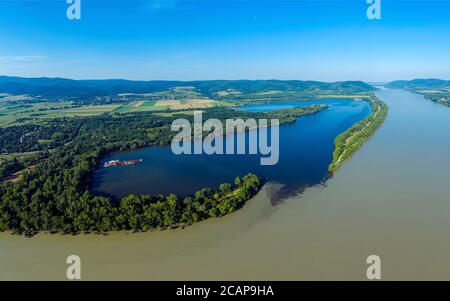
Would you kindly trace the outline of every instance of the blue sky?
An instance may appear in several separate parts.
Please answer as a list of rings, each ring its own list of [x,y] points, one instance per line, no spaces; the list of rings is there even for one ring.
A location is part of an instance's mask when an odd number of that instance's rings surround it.
[[[382,0],[382,20],[369,20],[366,16],[367,5],[365,0],[327,1],[300,0],[280,1],[243,1],[239,0],[217,1],[134,0],[130,1],[106,0],[81,0],[82,20],[71,21],[66,18],[67,5],[64,0],[35,1],[30,0],[0,0],[0,75],[65,77],[80,79],[94,78],[159,79],[195,80],[203,79],[291,79],[332,81],[347,80],[384,81],[422,77],[436,77],[450,79],[450,0],[432,1],[402,1]]]

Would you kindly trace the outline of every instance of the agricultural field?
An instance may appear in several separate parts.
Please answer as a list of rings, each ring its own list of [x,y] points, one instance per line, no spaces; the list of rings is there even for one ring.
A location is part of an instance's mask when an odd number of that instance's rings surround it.
[[[155,107],[161,107],[168,108],[171,110],[179,110],[196,109],[200,109],[209,108],[217,106],[227,106],[231,104],[225,102],[208,99],[188,99],[186,100],[160,100],[156,102]]]
[[[57,117],[63,117],[86,116],[94,116],[102,114],[111,112],[120,107],[120,105],[116,104],[113,104],[109,105],[103,105],[83,106],[70,108],[56,111],[54,114],[48,114],[46,117],[52,118]]]
[[[34,122],[38,122],[43,119],[49,118],[83,116],[94,116],[113,111],[121,106],[116,104],[108,105],[78,106],[74,106],[69,102],[52,102],[34,103],[0,102],[0,127],[23,124]]]
[[[142,100],[137,101],[133,101],[129,103],[127,103],[119,107],[114,110],[115,113],[124,113],[143,112],[149,112],[162,111],[167,110],[167,106],[156,106],[157,101],[155,100]]]
[[[71,101],[59,102],[34,102],[33,100],[27,101],[0,101],[0,127],[37,123],[43,120],[50,118],[72,117],[79,116],[95,116],[107,113],[127,113],[150,112],[158,112],[158,113],[183,110],[203,109],[218,106],[226,106],[231,105],[226,102],[200,98],[198,99],[185,99],[177,100],[173,99],[161,100],[138,99],[130,102],[98,105],[74,105]]]
[[[32,97],[28,95],[12,95],[5,93],[0,93],[0,103],[3,102],[21,101],[28,100],[32,99]]]

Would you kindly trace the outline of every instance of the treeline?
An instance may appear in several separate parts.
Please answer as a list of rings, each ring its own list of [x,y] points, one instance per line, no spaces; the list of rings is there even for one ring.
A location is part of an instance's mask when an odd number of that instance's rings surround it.
[[[450,92],[442,92],[440,93],[424,93],[423,95],[427,98],[434,102],[450,107]]]
[[[336,171],[342,164],[346,160],[364,144],[375,132],[382,124],[386,118],[388,113],[388,108],[386,104],[374,96],[373,96],[368,99],[371,105],[371,114],[366,118],[339,135],[335,140],[335,149],[333,155],[333,160],[329,167],[329,171],[332,172]]]
[[[195,193],[195,195],[179,199],[173,194],[166,196],[150,196],[146,195],[140,196],[131,195],[116,202],[107,197],[99,196],[93,196],[87,191],[78,197],[65,200],[58,198],[51,200],[45,188],[39,192],[34,193],[30,203],[18,202],[16,194],[8,194],[3,198],[0,208],[0,231],[11,230],[18,234],[32,235],[40,231],[45,231],[51,233],[71,234],[95,232],[100,233],[123,230],[141,231],[190,225],[209,218],[222,216],[238,210],[249,199],[254,196],[261,186],[261,179],[252,173],[242,178],[237,177],[234,184],[221,184],[218,190],[206,188]]]
[[[310,115],[318,113],[329,108],[329,106],[323,104],[321,105],[314,105],[306,107],[302,107],[273,111],[264,113],[264,117],[268,119],[280,119],[280,124],[284,124],[291,123],[295,122],[298,117]]]

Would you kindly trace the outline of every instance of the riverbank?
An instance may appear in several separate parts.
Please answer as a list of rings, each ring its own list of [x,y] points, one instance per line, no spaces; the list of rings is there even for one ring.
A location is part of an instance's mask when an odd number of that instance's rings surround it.
[[[53,235],[41,233],[29,238],[10,234],[6,232],[0,233],[0,280],[65,280],[66,258],[72,254],[80,255],[82,262],[82,280],[165,280],[178,269],[175,265],[167,265],[166,259],[195,253],[199,250],[207,250],[214,246],[219,247],[223,242],[232,244],[236,233],[244,233],[256,223],[275,213],[276,209],[269,201],[272,193],[280,188],[276,185],[269,183],[264,185],[258,193],[246,203],[243,208],[220,218],[212,218],[188,227],[180,227],[166,231],[135,232],[123,231],[112,232],[104,235],[89,234],[79,235]],[[198,268],[180,270],[180,274],[171,279],[208,279],[196,275],[196,271],[206,270],[211,263],[221,263],[220,257],[215,259],[205,258],[204,263],[196,259],[192,264]],[[227,269],[223,269],[223,273],[227,273]]]
[[[326,186],[319,186],[308,189],[302,195],[291,197],[275,207],[271,204],[271,194],[281,188],[269,183],[240,210],[219,219],[210,219],[183,229],[130,234],[119,232],[106,235],[53,235],[39,234],[29,239],[0,232],[0,280],[65,280],[66,257],[75,254],[81,257],[83,280],[321,280],[366,280],[367,257],[373,254],[381,256],[383,280],[435,280],[450,279],[450,267],[447,263],[450,250],[450,240],[446,239],[450,226],[450,209],[448,179],[450,143],[442,139],[442,134],[450,131],[450,109],[428,101],[421,96],[403,91],[377,91],[377,96],[388,104],[390,113],[384,124],[371,139],[340,168]]]
[[[89,280],[300,280],[366,280],[367,256],[374,254],[382,258],[382,280],[435,280],[450,279],[450,267],[447,263],[450,250],[450,240],[446,239],[450,228],[449,177],[450,163],[447,159],[450,146],[441,136],[450,131],[450,109],[430,102],[419,95],[397,90],[382,90],[375,93],[389,106],[389,114],[384,124],[371,139],[340,168],[326,186],[318,186],[307,189],[303,194],[286,199],[274,207],[270,196],[281,187],[269,183],[240,210],[218,219],[210,219],[183,229],[132,234],[117,232],[106,235],[55,235],[39,234],[29,239],[0,232],[0,280],[65,280],[66,257],[75,253],[82,259],[82,280]],[[297,167],[297,174],[303,170]]]
[[[361,96],[361,98],[369,102],[371,106],[371,114],[365,119],[347,130],[338,136],[335,141],[335,150],[333,154],[333,160],[329,167],[329,172],[334,172],[341,167],[344,161],[348,159],[353,154],[369,139],[384,122],[388,114],[388,108],[386,104],[375,96]]]
[[[419,91],[412,91],[412,92],[424,95],[425,97],[426,98],[434,102],[445,106],[450,107],[450,92],[443,92],[431,93]]]

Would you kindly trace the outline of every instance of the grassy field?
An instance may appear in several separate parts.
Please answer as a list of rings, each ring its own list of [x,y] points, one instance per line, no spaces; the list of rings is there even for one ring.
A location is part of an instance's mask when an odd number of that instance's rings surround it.
[[[79,116],[94,116],[106,113],[125,113],[152,112],[165,113],[169,114],[173,111],[207,108],[217,106],[226,106],[231,104],[226,102],[207,99],[188,99],[184,100],[138,100],[123,104],[94,105],[76,106],[69,102],[43,102],[41,103],[0,101],[0,127],[28,124],[31,123],[38,123],[43,120],[50,118],[72,117]]]
[[[112,105],[106,105],[86,106],[74,107],[70,102],[51,103],[21,104],[15,104],[4,102],[0,103],[0,127],[5,126],[17,125],[26,123],[37,122],[40,120],[48,118],[83,116],[90,116],[99,115],[104,113],[111,112],[120,107],[121,106],[116,104]]]
[[[146,100],[144,101],[134,101],[123,105],[114,110],[115,113],[122,113],[143,112],[152,112],[163,111],[167,109],[167,107],[165,106],[156,106],[157,101],[153,100]]]
[[[207,99],[191,99],[187,100],[162,100],[158,101],[155,105],[157,107],[168,107],[172,110],[198,109],[205,108],[213,107],[219,105],[219,102],[213,100]]]
[[[24,157],[31,157],[35,156],[40,152],[27,152],[23,153],[18,153],[4,154],[0,154],[0,162],[3,160],[7,160],[15,158]]]
[[[28,95],[12,95],[5,93],[0,93],[0,102],[4,102],[19,101],[30,100],[32,97]]]
[[[120,107],[121,106],[116,104],[113,104],[109,105],[102,105],[88,106],[84,106],[66,109],[55,111],[54,113],[46,115],[47,118],[62,117],[85,116],[92,116],[99,115],[105,113],[111,112]]]

